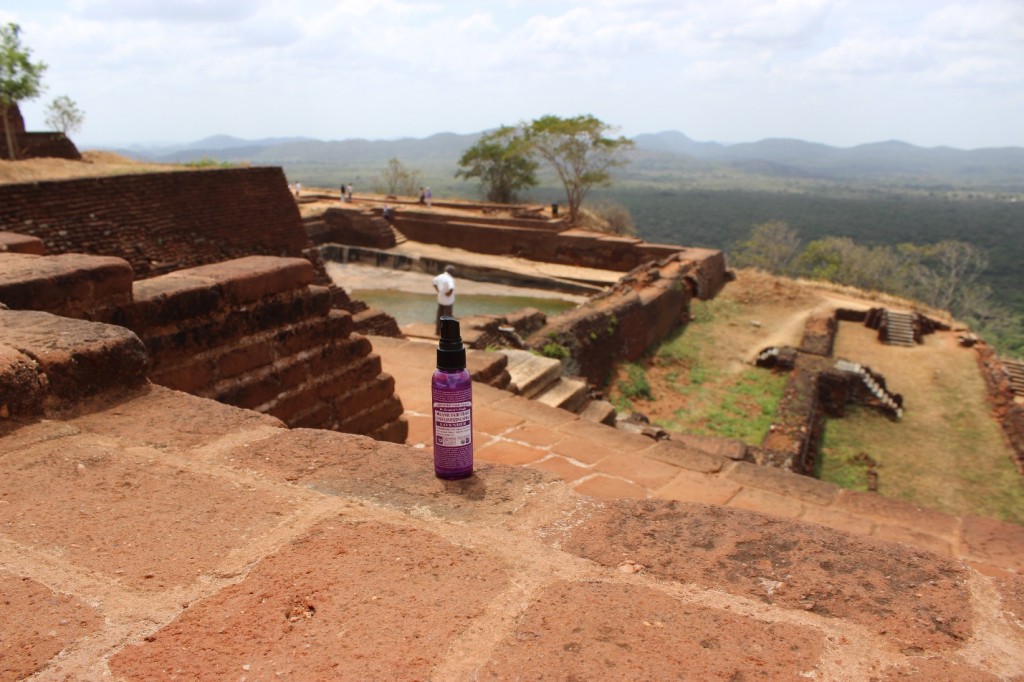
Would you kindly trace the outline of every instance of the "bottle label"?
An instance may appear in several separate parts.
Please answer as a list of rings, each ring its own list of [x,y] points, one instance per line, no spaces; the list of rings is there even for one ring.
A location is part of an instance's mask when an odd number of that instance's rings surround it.
[[[472,442],[472,413],[471,388],[460,390],[432,390],[433,406],[434,438],[435,465],[441,468],[457,469],[472,466],[473,449]]]

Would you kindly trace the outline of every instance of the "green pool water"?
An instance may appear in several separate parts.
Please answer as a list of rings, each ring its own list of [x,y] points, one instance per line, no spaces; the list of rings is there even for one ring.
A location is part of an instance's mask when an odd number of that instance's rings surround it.
[[[351,297],[365,302],[371,306],[379,308],[393,316],[400,326],[416,322],[434,323],[437,305],[436,296],[428,294],[418,294],[392,290],[366,290],[352,290]],[[454,309],[454,315],[458,318],[472,315],[489,314],[505,314],[529,307],[535,308],[550,316],[575,308],[577,304],[572,302],[549,298],[538,298],[523,296],[508,296],[469,294],[459,294]]]

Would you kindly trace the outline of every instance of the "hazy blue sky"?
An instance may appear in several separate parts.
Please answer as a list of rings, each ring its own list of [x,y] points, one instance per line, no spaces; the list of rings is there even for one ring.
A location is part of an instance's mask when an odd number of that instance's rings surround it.
[[[5,0],[0,8],[0,22],[18,22],[35,59],[49,63],[44,96],[23,106],[30,129],[43,129],[44,108],[56,95],[70,95],[86,113],[86,124],[76,138],[82,146],[161,142],[187,142],[220,133],[246,138],[305,136],[322,139],[423,137],[441,131],[469,133],[546,115],[594,114],[627,135],[676,129],[699,141],[742,142],[772,137],[792,137],[841,146],[895,139],[920,145],[971,148],[1024,144],[1024,0],[595,0],[573,3],[550,0],[426,1],[368,0]]]

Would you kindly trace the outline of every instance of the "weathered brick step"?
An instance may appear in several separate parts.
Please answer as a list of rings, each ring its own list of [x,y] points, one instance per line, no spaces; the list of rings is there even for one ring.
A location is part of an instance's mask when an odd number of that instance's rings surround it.
[[[311,286],[306,289],[266,298],[257,306],[238,308],[228,313],[217,313],[196,318],[186,313],[157,327],[143,324],[129,324],[143,339],[158,365],[167,366],[190,359],[212,347],[230,345],[245,337],[303,322],[312,318],[325,318],[331,310],[330,293],[326,287]]]
[[[372,354],[326,371],[304,374],[302,380],[276,394],[265,402],[251,407],[257,411],[275,416],[291,426],[296,422],[308,420],[308,415],[322,405],[326,406],[338,401],[365,384],[372,381],[381,374],[381,366],[379,356]],[[273,385],[273,377],[264,377],[262,383],[253,383],[243,389],[248,393],[259,396],[261,387],[267,383]]]
[[[528,398],[534,397],[542,392],[562,376],[562,366],[559,360],[542,356],[524,350],[502,350],[510,358],[507,367],[511,380],[508,389],[513,392]]]
[[[376,358],[377,371],[380,372],[379,357],[372,355],[369,341],[363,336],[354,336],[346,340],[327,346],[304,351],[232,378],[218,381],[207,387],[199,389],[196,394],[233,405],[253,409],[272,400],[282,392],[301,385],[318,377],[328,376],[365,357]]]
[[[614,406],[610,402],[603,400],[591,400],[586,405],[579,413],[580,418],[590,421],[604,424],[610,426],[614,426],[616,420],[617,412]]]
[[[1009,377],[1013,392],[1017,395],[1024,396],[1024,363],[1010,360],[1002,360],[1003,367]]]
[[[210,364],[216,367],[218,379],[226,379],[257,366],[311,349],[316,349],[339,340],[347,340],[352,330],[352,317],[347,311],[331,310],[327,316],[313,318],[244,336],[229,346],[219,346],[180,358],[175,362],[161,362],[161,371],[165,373],[175,373],[199,364]]]
[[[588,392],[587,384],[583,381],[566,377],[560,378],[534,397],[535,400],[550,406],[567,410],[571,412],[579,412],[587,402]]]
[[[395,245],[401,244],[407,242],[408,238],[397,228],[393,225],[391,225],[391,230],[394,235]]]
[[[145,382],[149,363],[145,347],[134,333],[121,327],[60,317],[45,312],[0,310],[0,345],[16,350],[22,357],[10,357],[6,364],[11,371],[2,373],[6,381],[18,382],[5,388],[0,403],[6,404],[18,402],[26,412],[42,409],[58,409],[69,407],[84,398],[113,390],[136,386]],[[21,390],[35,385],[39,393],[18,401],[6,399],[7,390]],[[45,376],[45,381],[38,377],[34,383],[29,376],[32,364],[24,359],[29,358],[38,364],[38,373]]]

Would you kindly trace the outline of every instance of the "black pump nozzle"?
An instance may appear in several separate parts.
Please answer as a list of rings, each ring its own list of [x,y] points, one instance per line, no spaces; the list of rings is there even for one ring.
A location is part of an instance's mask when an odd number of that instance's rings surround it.
[[[447,316],[441,316],[440,321],[441,331],[439,345],[437,351],[437,368],[443,370],[461,370],[466,368],[466,354],[460,332],[460,323],[454,318]]]

